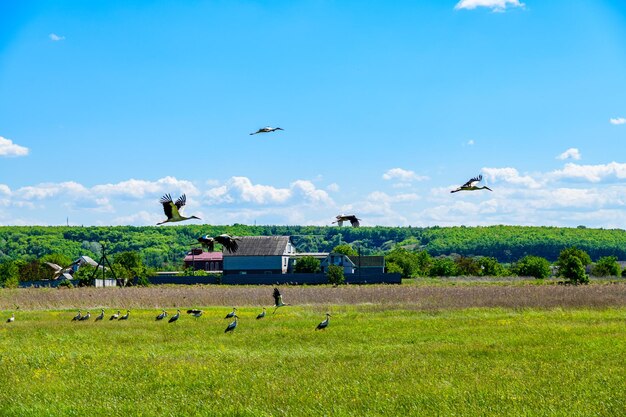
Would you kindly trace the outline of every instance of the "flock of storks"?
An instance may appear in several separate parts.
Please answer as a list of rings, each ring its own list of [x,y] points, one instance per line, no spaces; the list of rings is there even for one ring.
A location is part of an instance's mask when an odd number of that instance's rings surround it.
[[[237,308],[233,307],[232,311],[225,315],[224,319],[229,319],[234,318],[234,321],[230,322],[224,331],[225,333],[232,332],[236,328],[238,323]],[[273,294],[274,302],[274,310],[273,315],[279,307],[290,306],[290,304],[284,302],[281,294],[278,288],[274,288]],[[109,320],[128,320],[130,316],[130,310],[127,310],[126,315],[121,315],[121,311],[119,310],[110,316]],[[75,317],[70,321],[89,321],[91,317],[89,310],[84,316],[80,309]],[[318,324],[315,330],[321,330],[326,328],[329,323],[330,313],[326,313],[326,319]],[[203,315],[204,311],[199,309],[188,309],[186,313],[197,318]],[[155,317],[155,321],[163,321],[169,315],[164,308],[161,313]],[[182,311],[178,310],[175,314],[169,318],[168,323],[175,323],[180,317]],[[101,308],[101,313],[93,320],[96,322],[104,320],[105,314],[105,310]],[[263,319],[266,315],[266,308],[262,307],[262,312],[257,315],[255,319]],[[15,321],[15,314],[13,313],[11,317],[7,319],[7,323],[11,323]]]

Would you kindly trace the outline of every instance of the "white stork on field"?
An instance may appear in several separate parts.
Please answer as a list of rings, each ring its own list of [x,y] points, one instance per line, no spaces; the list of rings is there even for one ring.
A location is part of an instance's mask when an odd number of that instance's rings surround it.
[[[187,309],[187,314],[190,314],[197,318],[201,316],[203,314],[203,310],[195,309],[189,309],[188,311]]]
[[[232,331],[237,327],[238,317],[237,315],[234,315],[234,319],[236,319],[228,325],[224,332],[226,333]]]
[[[280,291],[275,287],[273,292],[273,296],[275,303],[274,308],[275,306],[275,308],[272,314],[274,314],[279,307],[288,306],[291,304],[284,303]]]
[[[52,280],[55,280],[62,276],[62,275],[71,271],[73,266],[79,262],[77,261],[73,262],[73,263],[66,267],[62,267],[59,265],[55,263],[49,262],[43,262],[48,266],[53,269],[53,275]]]
[[[117,313],[116,313],[111,316],[109,320],[115,320],[119,319],[120,315],[120,310],[118,310]]]
[[[177,310],[177,313],[169,319],[168,323],[176,322],[179,319],[180,315],[180,310]]]
[[[196,216],[185,217],[180,214],[181,209],[186,203],[186,194],[181,195],[174,203],[170,194],[166,194],[159,200],[163,207],[164,212],[167,217],[165,221],[157,223],[159,225],[170,222],[178,222],[191,219],[196,219],[200,220],[200,218]]]
[[[82,321],[86,321],[89,320],[90,316],[90,312],[88,310],[87,314],[79,318],[81,319],[78,320]]]
[[[326,328],[329,324],[329,318],[331,317],[330,313],[326,313],[326,319],[321,322],[317,325],[316,330],[322,330]]]
[[[13,312],[12,315],[10,318],[8,318],[6,322],[9,323],[11,323],[15,321],[15,315]]]
[[[81,310],[79,310],[77,315],[73,317],[72,321],[77,321],[81,320],[82,314],[81,315]]]
[[[236,316],[236,309],[237,308],[233,307],[233,310],[227,314],[224,318],[224,319],[231,318]]]
[[[250,133],[250,135],[253,135],[261,133],[267,133],[274,132],[278,130],[285,130],[279,127],[273,127],[267,126],[257,130],[256,132]]]
[[[105,316],[105,312],[104,309],[101,309],[101,313],[95,318],[95,321],[99,321],[103,320],[104,316]]]
[[[336,220],[332,222],[332,224],[337,223],[340,227],[342,226],[344,221],[350,221],[352,227],[359,227],[360,225],[359,220],[362,220],[356,217],[356,215],[346,215],[342,214],[336,216]]]
[[[232,237],[227,234],[223,234],[213,237],[206,235],[202,236],[197,239],[200,244],[210,252],[214,251],[214,247],[215,243],[221,244],[229,253],[235,253],[238,249],[237,238]]]
[[[159,321],[164,319],[168,315],[166,311],[167,310],[162,310],[162,312],[157,316],[156,316],[155,320]]]
[[[128,320],[129,318],[130,310],[127,310],[127,313],[124,315],[118,318],[120,319],[117,320]]]
[[[267,308],[263,307],[262,312],[257,315],[256,318],[257,319],[261,319],[265,317],[266,315],[266,309]]]
[[[449,192],[454,193],[461,191],[473,191],[477,190],[486,189],[490,191],[494,191],[487,187],[488,186],[478,187],[477,185],[483,178],[481,174],[480,174],[476,177],[472,178],[464,184],[456,189]]]

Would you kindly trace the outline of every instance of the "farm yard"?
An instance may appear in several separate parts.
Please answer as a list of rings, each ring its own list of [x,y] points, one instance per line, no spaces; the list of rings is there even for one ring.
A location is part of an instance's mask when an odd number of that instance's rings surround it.
[[[5,317],[15,312],[17,321],[0,325],[0,414],[4,416],[57,416],[306,415],[585,415],[621,415],[626,403],[626,284],[594,284],[583,286],[531,285],[519,283],[498,285],[441,285],[281,287],[286,302],[294,304],[256,321],[262,306],[271,306],[271,287],[175,286],[117,289],[1,289],[0,307]],[[178,309],[202,308],[205,312],[199,319],[185,314],[175,323],[154,321],[162,306],[172,314]],[[229,321],[223,318],[236,305],[240,323],[233,333],[223,334]],[[114,310],[132,310],[128,322],[107,320]],[[78,308],[92,311],[91,321],[71,322]],[[328,328],[319,332],[314,329],[328,311],[332,314]],[[102,306],[107,312],[105,320],[97,323],[92,319]]]

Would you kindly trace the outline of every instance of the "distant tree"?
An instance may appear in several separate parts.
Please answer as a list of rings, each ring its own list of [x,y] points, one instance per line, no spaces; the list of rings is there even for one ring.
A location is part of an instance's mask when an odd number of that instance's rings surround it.
[[[294,272],[299,273],[314,273],[319,272],[321,268],[320,265],[320,261],[316,258],[312,256],[305,256],[298,259],[296,263],[294,268]]]
[[[575,247],[573,247],[562,250],[556,263],[558,270],[558,274],[559,276],[567,279],[570,283],[577,284],[588,283],[589,279],[586,273],[585,267],[591,263],[591,258],[586,252]]]
[[[3,287],[8,288],[16,288],[19,284],[19,273],[18,262],[11,260],[6,260],[0,264],[0,283]]]
[[[466,276],[478,276],[482,275],[482,270],[480,265],[474,258],[461,256],[454,260],[456,272],[455,275]]]
[[[550,264],[548,260],[544,258],[535,256],[528,255],[519,260],[512,268],[514,273],[520,276],[531,276],[539,279],[548,278],[551,273]]]
[[[437,258],[434,258],[433,262],[430,268],[428,273],[430,277],[445,276],[453,276],[457,275],[455,262],[451,259],[446,257],[441,257]]]
[[[114,260],[112,267],[114,268],[115,274],[118,278],[131,278],[135,279],[138,285],[149,285],[148,277],[154,274],[154,272],[144,264],[139,253],[131,251],[127,251],[116,254]]]
[[[326,275],[329,283],[336,285],[345,284],[345,279],[344,272],[342,267],[335,265],[329,265],[327,269]]]
[[[495,277],[508,275],[510,271],[509,271],[502,265],[498,262],[496,258],[492,257],[479,257],[476,261],[482,271],[480,275],[485,276],[491,276]]]
[[[597,276],[620,276],[622,272],[621,271],[621,267],[617,261],[617,257],[613,256],[607,256],[601,258],[596,262],[591,271],[592,275]]]
[[[402,275],[404,271],[402,267],[394,262],[390,261],[389,262],[385,262],[385,272],[388,273],[399,273]]]
[[[417,253],[408,250],[400,246],[395,246],[393,250],[388,253],[385,257],[385,263],[392,263],[398,266],[402,269],[402,274],[403,278],[407,278],[416,276],[425,275],[432,261],[432,259],[426,251],[421,251]]]
[[[332,250],[333,253],[337,253],[342,254],[349,256],[358,256],[358,253],[351,245],[347,244],[340,244],[342,245],[335,246]]]

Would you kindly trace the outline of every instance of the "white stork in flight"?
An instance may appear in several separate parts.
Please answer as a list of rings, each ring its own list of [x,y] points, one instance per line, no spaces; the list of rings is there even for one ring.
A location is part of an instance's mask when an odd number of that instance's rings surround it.
[[[337,223],[340,227],[342,226],[344,221],[350,221],[352,227],[359,227],[360,225],[359,220],[362,220],[356,217],[356,215],[346,215],[342,214],[336,216],[336,221],[333,221],[332,224]]]
[[[284,303],[282,297],[282,296],[278,288],[274,288],[273,295],[275,302],[274,308],[275,306],[275,308],[272,314],[274,314],[279,307],[288,306],[291,304]]]
[[[159,225],[169,222],[177,222],[192,219],[196,219],[200,220],[200,218],[195,216],[186,217],[181,215],[180,211],[186,203],[186,194],[181,195],[174,203],[170,194],[165,194],[160,200],[160,202],[163,206],[164,213],[168,218],[164,221],[156,224]]]
[[[201,316],[203,314],[203,310],[197,309],[189,309],[188,311],[187,309],[187,314],[190,314],[197,318]]]
[[[197,239],[207,251],[212,252],[214,248],[215,243],[221,244],[229,253],[235,253],[238,249],[237,238],[232,237],[227,234],[223,234],[218,236],[213,237],[206,235],[202,236]]]
[[[285,130],[279,127],[273,127],[267,126],[262,128],[261,128],[255,132],[249,134],[252,135],[258,134],[261,133],[265,133],[274,132],[278,130]]]
[[[43,262],[48,266],[53,269],[54,273],[53,274],[52,280],[55,280],[62,276],[62,275],[71,271],[73,266],[79,262],[77,261],[73,262],[73,263],[66,267],[62,267],[59,265],[55,263],[49,262]]]
[[[471,179],[461,186],[454,190],[453,190],[449,192],[453,193],[461,191],[471,191],[485,189],[492,191],[488,186],[478,187],[477,185],[483,178],[481,174]]]

